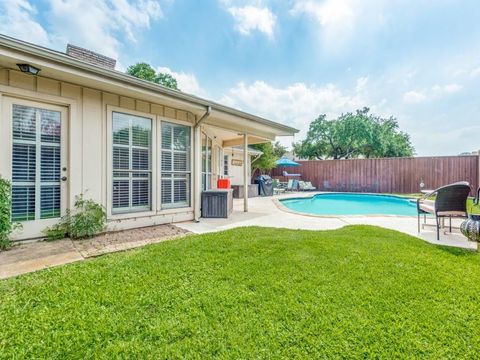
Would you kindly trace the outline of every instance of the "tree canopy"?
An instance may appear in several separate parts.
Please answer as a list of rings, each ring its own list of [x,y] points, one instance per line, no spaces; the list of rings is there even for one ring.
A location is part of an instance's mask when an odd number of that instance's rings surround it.
[[[327,120],[326,115],[321,115],[311,123],[305,140],[293,144],[295,154],[300,157],[311,159],[345,159],[361,157],[369,158],[374,157],[398,157],[413,156],[414,148],[411,143],[409,135],[399,130],[398,122],[394,117],[384,118],[371,114],[369,108],[364,108],[353,113],[349,112],[341,115],[337,119]]]
[[[138,78],[156,83],[167,87],[175,90],[179,90],[177,80],[171,75],[166,73],[156,72],[149,64],[145,63],[138,63],[133,65],[132,65],[127,68],[127,73]]]
[[[257,150],[262,151],[263,154],[253,161],[251,165],[252,169],[252,175],[256,170],[260,170],[262,172],[267,172],[272,169],[276,167],[276,161],[282,156],[286,153],[286,148],[282,146],[279,142],[272,143],[271,142],[264,143],[251,145],[251,147]]]

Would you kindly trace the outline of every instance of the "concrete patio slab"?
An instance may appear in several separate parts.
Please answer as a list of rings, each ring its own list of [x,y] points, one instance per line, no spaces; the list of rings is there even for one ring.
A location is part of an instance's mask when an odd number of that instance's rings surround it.
[[[340,228],[347,225],[373,225],[399,231],[419,238],[433,244],[459,247],[469,249],[477,249],[477,244],[469,241],[457,230],[450,233],[441,233],[440,241],[436,241],[436,233],[434,227],[427,227],[417,234],[417,217],[393,216],[338,216],[326,217],[300,214],[287,211],[277,204],[278,200],[295,197],[308,197],[321,192],[284,193],[273,197],[258,197],[249,199],[249,213],[243,212],[243,199],[234,199],[234,211],[228,219],[201,219],[199,223],[187,222],[176,225],[194,233],[203,233],[223,230],[246,226],[258,226],[312,230],[331,230]],[[458,228],[461,220],[454,220],[453,225]]]

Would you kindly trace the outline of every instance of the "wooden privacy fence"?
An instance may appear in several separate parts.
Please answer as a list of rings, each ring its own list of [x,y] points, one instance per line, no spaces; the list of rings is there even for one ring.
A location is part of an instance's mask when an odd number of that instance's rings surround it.
[[[423,157],[399,158],[364,159],[338,160],[325,160],[297,161],[302,165],[298,167],[280,167],[272,170],[272,177],[285,181],[288,179],[282,176],[283,171],[300,174],[302,180],[311,181],[319,190],[326,191],[366,192],[381,193],[419,193],[421,181],[425,184],[424,189],[434,189],[447,184],[459,181],[468,181],[472,187],[472,195],[479,184],[480,159],[478,155],[469,155],[467,156]]]

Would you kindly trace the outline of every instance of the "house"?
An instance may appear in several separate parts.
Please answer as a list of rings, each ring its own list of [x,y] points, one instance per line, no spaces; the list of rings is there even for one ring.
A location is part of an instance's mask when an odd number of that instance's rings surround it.
[[[201,191],[216,187],[216,179],[224,174],[224,149],[275,140],[276,136],[292,136],[296,129],[201,98],[138,79],[115,70],[115,60],[74,46],[68,46],[66,54],[0,35],[0,175],[12,181],[12,219],[23,224],[23,229],[16,235],[16,239],[38,238],[45,228],[56,223],[61,215],[73,204],[77,195],[83,194],[106,207],[109,231],[200,219]],[[248,153],[243,151],[243,185],[249,184]],[[248,211],[248,198],[244,198],[244,210]]]
[[[232,146],[234,147],[224,148],[223,151],[223,165],[222,172],[223,176],[230,179],[232,185],[243,185],[243,146]],[[252,173],[251,172],[251,165],[253,161],[254,161],[264,153],[251,147],[248,147],[248,163],[247,167],[248,171],[248,176],[251,180]]]

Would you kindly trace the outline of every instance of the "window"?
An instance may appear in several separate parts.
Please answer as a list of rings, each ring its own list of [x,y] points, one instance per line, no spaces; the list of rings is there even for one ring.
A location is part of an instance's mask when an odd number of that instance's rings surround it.
[[[167,122],[162,122],[161,125],[161,185],[161,200],[162,208],[185,207],[190,205],[190,181],[191,173],[190,160],[191,142],[190,137],[191,128],[187,126],[175,124]]]
[[[219,146],[215,146],[216,150],[216,157],[215,161],[217,165],[216,172],[220,179],[220,176],[223,172],[223,157],[222,148]]]
[[[151,210],[151,152],[152,120],[147,118],[117,112],[113,112],[112,116],[113,138],[112,160],[113,180],[112,184],[113,188],[112,195],[112,213],[120,213]]]
[[[202,189],[205,190],[211,189],[212,167],[212,140],[206,134],[202,134]]]
[[[13,127],[12,172],[12,221],[19,221],[55,218],[60,217],[60,200],[61,189],[60,185],[61,169],[60,155],[61,151],[61,112],[14,104],[12,123]]]
[[[223,160],[223,172],[224,176],[228,176],[229,174],[229,157],[228,155],[224,155]]]

